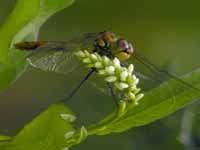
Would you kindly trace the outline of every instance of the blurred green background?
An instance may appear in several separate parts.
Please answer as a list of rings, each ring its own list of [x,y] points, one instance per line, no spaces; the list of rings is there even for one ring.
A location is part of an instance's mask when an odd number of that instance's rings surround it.
[[[191,71],[198,67],[200,63],[200,37],[200,13],[199,11],[200,1],[196,0],[189,1],[171,0],[166,1],[152,0],[121,0],[77,0],[73,5],[50,18],[41,29],[39,39],[44,40],[66,40],[72,37],[80,35],[82,33],[108,30],[116,33],[133,43],[136,50],[141,52],[154,63],[177,75],[180,75]],[[45,72],[29,67],[21,77],[8,89],[0,94],[0,133],[11,135],[15,135],[26,123],[30,121],[50,104],[54,103],[67,96],[67,94],[77,83],[71,81],[78,81],[80,73],[77,71],[75,76],[71,77]],[[121,134],[116,134],[100,137],[91,137],[86,141],[77,146],[73,147],[74,150],[94,149],[139,150],[168,150],[170,149],[181,150],[185,148],[180,142],[181,126],[183,126],[183,117],[187,117],[182,110],[166,118],[146,126],[133,129]],[[68,104],[78,117],[77,125],[95,122],[113,110],[114,106],[110,97],[104,95],[87,83]],[[15,0],[0,0],[0,24],[4,21],[14,6]],[[192,141],[199,150],[200,139],[198,125],[198,111],[190,111],[194,116],[192,123],[193,128],[192,133]]]

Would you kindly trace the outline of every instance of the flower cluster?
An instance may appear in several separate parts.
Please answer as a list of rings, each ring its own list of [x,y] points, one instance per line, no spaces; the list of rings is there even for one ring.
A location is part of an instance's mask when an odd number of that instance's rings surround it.
[[[139,100],[143,97],[143,94],[138,92],[141,90],[138,88],[137,87],[138,82],[139,84],[139,79],[133,74],[134,68],[133,64],[130,64],[127,68],[122,66],[118,58],[115,58],[112,60],[106,56],[101,56],[97,53],[90,53],[86,50],[82,51],[79,51],[74,54],[84,63],[90,68],[95,68],[96,70],[99,75],[103,76],[106,82],[112,83],[113,87],[118,90],[124,94],[124,96],[123,100],[134,102],[135,105],[137,105]]]

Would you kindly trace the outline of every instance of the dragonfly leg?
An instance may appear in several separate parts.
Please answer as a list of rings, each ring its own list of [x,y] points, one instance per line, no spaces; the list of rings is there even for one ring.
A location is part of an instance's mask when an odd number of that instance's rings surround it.
[[[67,98],[67,99],[60,101],[62,102],[70,100],[76,93],[81,87],[84,83],[86,81],[87,81],[90,76],[96,71],[95,68],[92,68],[81,81],[73,90],[69,95]]]
[[[109,84],[107,81],[107,85],[110,92],[112,96],[112,98],[116,106],[118,107],[119,105],[117,100],[112,86],[110,82]]]

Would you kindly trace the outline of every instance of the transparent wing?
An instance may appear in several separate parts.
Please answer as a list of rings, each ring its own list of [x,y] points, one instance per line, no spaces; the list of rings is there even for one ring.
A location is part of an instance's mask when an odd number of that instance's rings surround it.
[[[92,47],[94,42],[98,35],[98,33],[86,33],[76,38],[66,41],[67,42],[61,41],[56,41],[48,42],[44,45],[39,47],[30,54],[27,58],[29,64],[36,68],[38,68],[45,71],[50,71],[59,73],[63,74],[67,74],[72,71],[78,66],[79,62],[75,57],[75,55],[74,55],[76,51],[81,50],[87,49]]]
[[[174,75],[173,75],[165,70],[161,69],[157,66],[149,61],[145,56],[139,53],[135,52],[134,56],[133,57],[136,61],[142,65],[150,72],[147,76],[148,76],[150,80],[151,79],[158,84],[159,84],[167,80],[172,79],[170,80],[174,80],[179,84],[180,84],[185,87],[190,88],[197,92],[200,92],[200,89],[196,88],[190,84],[181,79]],[[169,88],[171,88],[170,86]]]
[[[110,91],[105,81],[104,82],[104,78],[97,79],[98,77],[96,76],[89,79],[89,81],[90,86],[91,86],[95,88],[99,90],[97,91],[99,91],[103,94],[105,95],[112,96]],[[135,73],[137,77],[138,76],[140,79],[148,80],[148,81],[152,80],[152,78],[141,73],[137,71],[134,71],[134,75]],[[118,98],[121,98],[121,94],[114,91],[116,95],[114,95]]]
[[[106,82],[105,82],[103,77],[100,76],[95,73],[94,76],[90,77],[88,81],[89,85],[97,90],[99,90],[97,91],[102,93],[102,94],[111,96],[106,84]]]

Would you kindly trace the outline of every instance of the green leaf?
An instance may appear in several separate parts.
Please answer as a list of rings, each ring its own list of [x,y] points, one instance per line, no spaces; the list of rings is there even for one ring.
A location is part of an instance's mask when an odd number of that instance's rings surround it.
[[[153,89],[150,91],[144,94],[144,98],[139,102],[139,105],[127,110],[127,112],[120,118],[116,120],[115,117],[116,112],[108,116],[97,124],[91,126],[88,130],[88,132],[92,132],[92,134],[96,134],[101,135],[107,134],[115,132],[122,132],[129,129],[134,127],[143,126],[171,114],[172,113],[197,100],[200,98],[200,91],[194,89],[184,85],[177,81],[172,79],[164,83],[158,87]],[[189,83],[195,87],[200,89],[200,69],[198,69],[191,73],[182,77],[182,78],[185,82]],[[104,130],[98,131],[97,133],[97,129],[104,126]]]
[[[135,105],[134,101],[132,102],[124,101],[120,101],[119,106],[114,112],[107,116],[102,120],[97,123],[83,129],[76,130],[75,134],[67,140],[68,147],[79,144],[83,140],[89,135],[104,135],[112,133],[118,133],[123,132],[131,128],[145,125],[162,118],[182,108],[186,105],[191,103],[200,98],[200,90],[189,87],[177,81],[172,79],[164,83],[158,87],[146,93],[143,99],[139,103],[139,105]],[[200,88],[200,69],[199,69],[181,78],[186,82],[189,83],[197,88]]]
[[[58,11],[68,6],[73,3],[73,0],[28,0],[30,1],[24,0],[18,0],[15,7],[6,21],[0,28],[0,91],[8,87],[11,83],[15,81],[18,76],[24,71],[26,64],[24,57],[27,54],[24,52],[18,51],[13,48],[13,44],[20,41],[31,40],[36,40],[38,35],[39,30],[42,24],[52,15]]]
[[[117,133],[125,131],[131,128],[145,125],[162,118],[178,110],[188,104],[192,103],[200,97],[200,92],[191,88],[180,83],[175,80],[171,80],[164,83],[158,87],[146,93],[143,99],[138,103],[140,104],[136,106],[134,102],[124,101],[120,101],[119,106],[114,112],[107,116],[102,120],[95,124],[91,125],[87,127],[82,126],[80,129],[74,130],[70,123],[76,118],[70,114],[73,114],[63,104],[59,104],[53,105],[35,119],[29,124],[15,137],[10,141],[0,143],[0,149],[8,150],[23,150],[28,149],[32,150],[39,149],[45,150],[50,149],[54,150],[58,149],[69,148],[80,143],[84,140],[91,135],[103,135],[113,133]],[[181,78],[188,83],[189,83],[197,88],[200,88],[200,69],[199,69]],[[69,113],[71,117],[69,119]],[[66,120],[60,119],[62,118]]]
[[[24,127],[25,128],[21,130],[21,132],[16,135],[11,142],[0,143],[0,149],[8,150],[60,150],[64,148],[66,144],[65,133],[70,133],[74,131],[73,127],[72,127],[70,122],[74,120],[65,120],[68,119],[60,116],[64,115],[68,115],[73,117],[72,113],[67,107],[62,104],[56,104],[51,106],[47,109],[47,110],[43,112],[38,116],[29,124]]]
[[[0,135],[0,141],[10,140],[11,138],[8,136]]]

